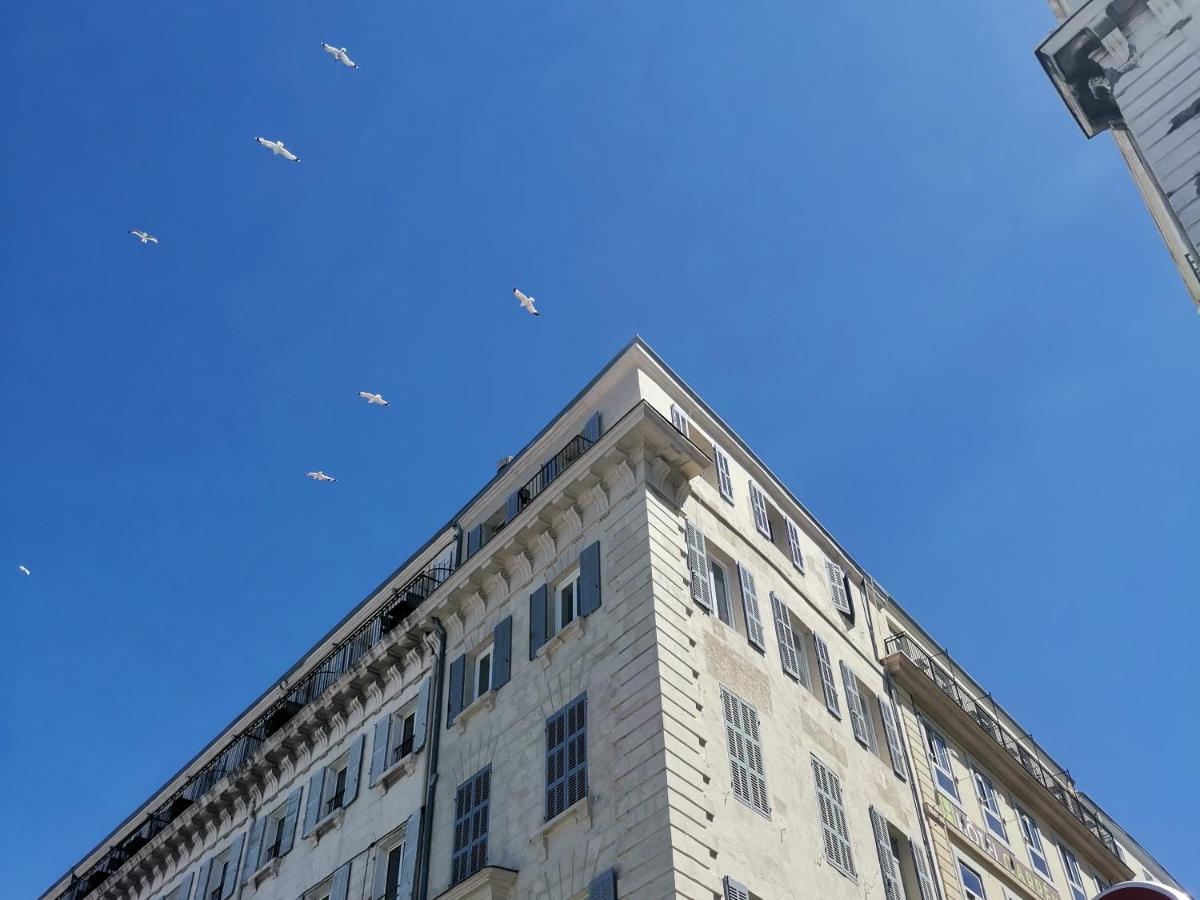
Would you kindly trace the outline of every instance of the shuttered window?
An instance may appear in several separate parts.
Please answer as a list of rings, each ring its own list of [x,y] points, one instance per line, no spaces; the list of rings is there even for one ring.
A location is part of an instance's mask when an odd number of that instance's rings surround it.
[[[825,563],[827,576],[830,584],[832,602],[835,608],[847,615],[852,615],[853,611],[845,584],[844,572],[840,566],[826,559]]]
[[[853,732],[856,739],[862,744],[870,749],[873,745],[869,733],[865,707],[862,696],[858,689],[857,680],[851,668],[843,661],[839,661]]]
[[[617,874],[615,869],[610,869],[594,877],[589,885],[588,900],[618,900],[617,887]]]
[[[685,526],[691,598],[704,609],[712,611],[712,602],[710,584],[708,575],[709,567],[705,538],[702,532],[687,519]]]
[[[689,423],[685,414],[676,406],[672,403],[670,412],[672,425],[685,437],[689,437]]]
[[[840,779],[814,756],[811,761],[821,822],[824,836],[825,855],[828,862],[848,877],[856,880],[857,876],[850,842],[841,789]]]
[[[884,696],[880,696],[878,701],[890,756],[894,771],[903,780],[907,780],[907,770],[895,715],[890,700]]]
[[[797,680],[801,679],[795,638],[790,620],[790,614],[786,606],[772,590],[770,594],[782,667],[784,672]]]
[[[885,900],[906,900],[898,862],[893,853],[887,821],[872,805],[869,812],[883,880]]]
[[[749,480],[749,490],[755,524],[760,533],[770,540],[772,536],[765,495],[753,480]]]
[[[491,769],[489,765],[458,787],[455,802],[455,814],[453,848],[451,863],[452,872],[451,884],[457,884],[479,871],[486,865],[488,850],[488,839]]]
[[[918,883],[921,896],[921,900],[936,900],[936,898],[926,853],[924,849],[920,847],[914,842],[910,842],[910,848],[913,860],[918,877]]]
[[[727,875],[723,879],[724,900],[750,900],[750,895],[749,890],[745,885],[738,881]]]
[[[757,600],[754,578],[747,568],[738,562],[737,566],[743,602],[743,608],[747,630],[747,637],[750,643],[761,650],[765,650],[765,637]]]
[[[582,694],[552,715],[546,722],[546,782],[545,819],[549,821],[585,797],[588,792],[586,743],[587,731],[586,694]]]
[[[734,503],[733,487],[730,472],[729,459],[723,451],[714,444],[713,448],[718,487],[720,495],[730,503]]]
[[[785,527],[787,535],[789,550],[791,559],[795,567],[803,574],[805,568],[802,549],[798,528],[791,519],[785,518]]]
[[[771,812],[766,785],[758,715],[755,709],[722,686],[721,695],[731,772],[731,780],[735,796],[768,818]]]
[[[1069,887],[1073,900],[1087,900],[1087,895],[1083,887],[1083,880],[1077,859],[1071,851],[1064,846],[1060,844],[1060,852]]]
[[[822,684],[822,689],[827,708],[837,718],[841,717],[840,707],[828,647],[822,638],[814,632],[813,637]]]

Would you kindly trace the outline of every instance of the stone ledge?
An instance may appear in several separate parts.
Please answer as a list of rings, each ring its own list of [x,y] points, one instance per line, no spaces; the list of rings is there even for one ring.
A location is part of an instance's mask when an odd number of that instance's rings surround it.
[[[585,632],[585,617],[580,615],[550,638],[537,650],[537,657],[541,662],[544,669],[548,669],[552,661],[552,657],[559,649],[572,640],[582,638]]]
[[[318,845],[322,836],[340,827],[345,815],[345,807],[341,807],[328,814],[314,825],[313,829],[307,839],[310,845],[314,847]]]
[[[465,729],[465,724],[467,720],[474,717],[483,710],[490,710],[495,707],[496,691],[493,687],[475,699],[459,713],[451,727],[454,728]]]
[[[251,875],[249,880],[257,891],[261,884],[271,878],[275,877],[279,870],[281,862],[281,857],[274,857],[270,860],[261,866]]]
[[[586,823],[586,827],[590,828],[592,824],[591,795],[589,794],[578,801],[550,820],[541,825],[539,829],[531,835],[530,842],[539,851],[540,861],[544,862],[548,856],[548,846],[550,835],[565,828],[574,823],[579,822]]]
[[[404,777],[414,772],[419,751],[410,753],[381,773],[375,787],[386,793],[392,785]]]
[[[492,866],[488,866],[469,878],[451,887],[437,896],[434,900],[511,900],[515,895],[514,889],[518,874],[515,870]]]

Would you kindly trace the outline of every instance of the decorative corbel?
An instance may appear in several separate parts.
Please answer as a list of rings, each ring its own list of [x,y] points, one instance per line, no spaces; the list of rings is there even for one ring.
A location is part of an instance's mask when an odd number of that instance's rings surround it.
[[[508,568],[511,576],[509,580],[511,585],[525,584],[532,576],[534,569],[527,551],[521,550],[514,554],[509,563]]]
[[[486,611],[486,604],[480,592],[475,590],[464,602],[463,609],[467,623],[477,623],[483,618]]]
[[[539,565],[544,565],[556,556],[557,549],[554,532],[550,527],[541,531],[535,538],[535,557]]]
[[[603,515],[608,509],[610,504],[609,497],[603,482],[598,482],[588,490],[586,495],[591,506],[595,508],[597,517]]]
[[[500,601],[507,597],[510,591],[510,586],[502,570],[498,570],[487,575],[484,581],[484,588],[488,601]]]

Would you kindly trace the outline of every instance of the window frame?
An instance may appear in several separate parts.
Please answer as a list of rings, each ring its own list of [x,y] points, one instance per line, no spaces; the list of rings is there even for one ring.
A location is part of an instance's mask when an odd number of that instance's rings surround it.
[[[456,788],[451,858],[451,887],[468,879],[487,866],[490,834],[490,811],[492,768],[490,763]]]
[[[1077,858],[1074,853],[1059,841],[1058,845],[1066,879],[1073,900],[1089,900],[1083,884],[1083,876]]]
[[[345,787],[349,777],[349,750],[340,757],[326,766],[324,776],[321,783],[322,788],[317,821],[320,822],[340,808],[344,800]],[[341,778],[341,787],[339,791],[337,783]],[[336,800],[336,805],[332,804]]]
[[[945,795],[961,808],[962,802],[953,768],[953,757],[948,740],[926,720],[922,721],[926,736],[926,749],[933,779],[939,791]],[[945,765],[941,762],[938,744],[946,759]],[[948,790],[943,778],[949,782],[952,787]]]
[[[587,693],[583,692],[563,706],[545,720],[545,748],[544,821],[549,822],[561,815],[578,803],[587,799],[590,792],[587,745],[588,731],[588,714]],[[574,800],[569,799],[572,778],[581,776],[582,786]],[[582,724],[572,731],[573,715],[577,707],[581,707]],[[561,728],[561,738],[555,740],[554,728]],[[576,761],[574,766],[569,764],[573,755]],[[561,802],[555,792],[561,792]]]
[[[396,764],[414,752],[413,747],[416,737],[415,725],[416,721],[416,707],[407,705],[391,713],[392,719],[389,729],[389,742],[385,770]],[[402,753],[406,741],[404,734],[405,727],[411,719],[413,731],[407,740],[409,747],[408,751]]]
[[[579,590],[581,583],[581,569],[577,566],[569,575],[561,579],[555,584],[553,594],[553,612],[551,617],[553,626],[553,631],[548,638],[558,634],[564,629],[580,618],[579,605]],[[569,586],[571,590],[571,618],[564,622],[562,614],[563,593]]]
[[[1052,884],[1053,880],[1041,835],[1036,819],[1020,806],[1014,804],[1020,830],[1024,841],[1026,845],[1031,866],[1039,875]],[[1041,858],[1041,868],[1037,863],[1038,856]]]
[[[980,770],[978,766],[971,765],[972,781],[985,824],[991,834],[1011,850],[1011,846],[999,801],[999,795],[990,777]]]
[[[985,887],[982,874],[967,864],[960,858],[956,858],[959,870],[959,883],[965,897],[969,900],[987,900]],[[968,872],[973,877],[979,886],[979,892],[977,893],[967,885],[965,876]]]
[[[730,591],[730,580],[728,567],[714,558],[711,554],[707,554],[709,568],[710,584],[715,612],[719,621],[736,630],[736,619]],[[721,601],[717,591],[716,571],[720,572],[724,597],[725,615],[721,614]]]

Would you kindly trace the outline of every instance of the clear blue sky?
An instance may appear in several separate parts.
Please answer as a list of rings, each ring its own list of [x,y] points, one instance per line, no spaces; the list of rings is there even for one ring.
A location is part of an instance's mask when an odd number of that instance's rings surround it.
[[[1105,806],[1195,891],[1197,887],[1196,662],[1200,323],[1109,137],[1084,141],[1031,54],[1053,21],[1042,0],[899,4],[531,3],[210,2],[200,4],[9,4],[0,69],[7,97],[0,194],[8,225],[0,249],[3,327],[0,331],[0,628],[9,646],[0,691],[0,770],[8,773],[0,832],[0,897],[34,897],[142,801],[442,523],[636,331],[731,422],[845,545],[960,657]],[[254,135],[281,138],[303,158],[294,166],[253,145]],[[507,292],[517,283],[542,301],[543,319],[524,316]],[[347,71],[320,52],[321,40],[348,46],[362,68]],[[353,394],[381,390],[392,407],[367,409]],[[146,227],[163,243],[145,248],[124,232]],[[302,477],[319,466],[340,479],[322,486]]]

